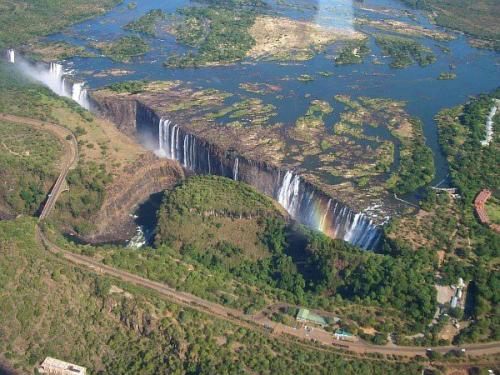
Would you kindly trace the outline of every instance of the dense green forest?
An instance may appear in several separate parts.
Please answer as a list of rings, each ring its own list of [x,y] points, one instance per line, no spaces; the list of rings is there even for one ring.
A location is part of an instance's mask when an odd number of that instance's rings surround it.
[[[0,121],[0,178],[1,182],[0,187],[0,217],[3,211],[4,216],[14,216],[20,213],[31,215],[35,214],[39,209],[41,204],[45,199],[49,188],[53,184],[57,177],[56,161],[61,157],[63,148],[58,139],[49,133],[23,125]]]
[[[417,119],[413,118],[410,120],[414,136],[410,139],[403,137],[399,137],[400,144],[400,159],[398,171],[390,179],[388,183],[390,188],[395,192],[399,194],[404,194],[413,192],[417,189],[428,185],[434,177],[435,171],[434,160],[432,151],[426,144],[421,121]]]
[[[45,0],[42,1],[34,0],[21,1],[17,0],[0,0],[0,49],[11,46],[18,45],[34,38],[52,33],[61,29],[66,26],[102,13],[122,2],[122,0]]]
[[[378,45],[381,49],[384,55],[387,55],[391,57],[391,61],[390,66],[396,68],[404,68],[412,65],[416,63],[422,67],[433,63],[436,61],[436,57],[432,51],[432,50],[426,47],[417,41],[411,39],[385,35],[376,35],[375,40]]]
[[[92,373],[128,374],[132,373],[149,374],[167,373],[172,374],[278,373],[297,374],[420,374],[421,366],[413,362],[400,364],[378,360],[346,358],[339,354],[304,347],[291,341],[279,341],[257,331],[242,328],[160,299],[149,291],[130,286],[117,280],[99,276],[69,264],[48,252],[35,241],[35,223],[33,219],[26,218],[13,221],[0,222],[0,295],[0,354],[21,373],[29,373],[47,356],[52,356],[85,366]]]
[[[476,320],[456,338],[457,342],[473,342],[487,339],[500,340],[500,317],[498,313],[499,301],[497,290],[500,282],[497,261],[500,254],[500,235],[486,226],[479,223],[473,211],[473,200],[482,188],[492,188],[494,196],[498,196],[498,186],[500,186],[500,175],[498,169],[500,163],[499,134],[499,116],[494,117],[494,137],[489,146],[483,146],[480,142],[486,138],[486,120],[495,99],[500,98],[500,88],[496,91],[473,98],[463,106],[443,110],[435,117],[438,124],[440,143],[449,161],[452,181],[459,191],[461,198],[459,202],[461,211],[461,219],[469,231],[469,240],[474,242],[473,250],[477,257],[469,256],[473,260],[468,262],[459,258],[450,260],[445,266],[445,274],[448,280],[453,280],[460,276],[467,280],[471,280],[472,291],[471,316]]]
[[[129,23],[124,26],[124,29],[129,30],[140,32],[151,36],[155,36],[156,32],[156,27],[157,23],[165,19],[167,15],[160,9],[153,9],[142,16],[138,19]]]
[[[228,63],[243,59],[255,42],[249,33],[249,28],[253,25],[255,17],[255,11],[237,7],[224,7],[217,5],[213,5],[206,7],[188,7],[179,9],[178,12],[182,20],[176,24],[173,31],[179,43],[195,48],[192,52],[182,55],[171,55],[165,64],[171,67],[188,67],[219,63]]]
[[[432,317],[435,307],[435,291],[433,285],[434,258],[431,252],[422,250],[418,253],[409,250],[400,242],[386,242],[383,254],[376,254],[358,249],[340,240],[334,240],[305,228],[289,226],[275,210],[269,200],[244,184],[220,177],[195,177],[167,194],[159,211],[156,244],[175,248],[179,256],[189,263],[195,262],[224,275],[230,275],[249,285],[268,286],[284,292],[280,298],[292,303],[334,309],[337,301],[342,300],[384,307],[392,307],[406,314],[409,322],[405,329],[411,331],[421,329]],[[240,218],[252,218],[245,221]]]
[[[130,36],[125,36],[110,42],[99,42],[92,45],[99,49],[103,55],[110,58],[115,61],[122,62],[129,62],[133,57],[140,56],[149,51],[149,46],[141,37],[134,35]]]
[[[497,0],[478,0],[474,1],[462,0],[400,0],[403,2],[415,8],[433,12],[433,19],[438,25],[461,31],[489,42],[487,46],[496,50],[500,50],[500,27],[498,21],[500,14],[500,8]]]
[[[362,63],[365,57],[370,53],[370,49],[368,45],[366,38],[365,40],[347,42],[343,45],[338,54],[335,58],[335,64],[339,66],[341,65],[358,64]]]

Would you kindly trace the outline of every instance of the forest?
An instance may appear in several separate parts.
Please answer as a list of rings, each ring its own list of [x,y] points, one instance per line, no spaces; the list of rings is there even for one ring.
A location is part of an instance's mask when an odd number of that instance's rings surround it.
[[[168,67],[186,67],[201,66],[209,64],[219,64],[230,63],[244,58],[255,42],[248,30],[254,22],[255,16],[255,11],[242,8],[224,7],[216,5],[205,7],[188,7],[177,10],[182,20],[175,25],[173,33],[179,43],[195,48],[194,50],[182,55],[171,55],[165,63]]]
[[[19,372],[28,373],[47,356],[54,356],[86,367],[92,373],[128,374],[132,373],[149,374],[167,373],[172,374],[227,374],[251,372],[260,373],[315,374],[337,373],[350,374],[419,374],[422,366],[416,362],[398,363],[393,361],[367,358],[357,359],[332,352],[303,346],[291,340],[284,341],[273,338],[258,330],[243,328],[161,299],[154,293],[71,265],[49,253],[35,241],[35,222],[30,217],[16,220],[0,222],[0,266],[3,271],[0,275],[0,352]]]
[[[499,304],[498,290],[500,279],[496,262],[500,254],[500,235],[489,228],[479,223],[473,211],[473,200],[482,188],[493,188],[493,195],[497,195],[500,182],[498,167],[500,162],[499,143],[499,116],[494,117],[494,138],[490,145],[482,146],[480,142],[486,137],[485,122],[494,100],[500,98],[500,88],[489,94],[483,94],[458,107],[442,110],[436,117],[438,125],[440,143],[450,164],[452,182],[458,189],[461,196],[460,205],[461,217],[469,231],[469,235],[474,244],[474,252],[477,257],[470,263],[459,258],[449,262],[445,267],[447,278],[452,279],[460,276],[472,282],[472,309],[469,313],[476,320],[456,338],[457,342],[474,342],[489,338],[495,340],[500,339],[500,317],[497,312]]]

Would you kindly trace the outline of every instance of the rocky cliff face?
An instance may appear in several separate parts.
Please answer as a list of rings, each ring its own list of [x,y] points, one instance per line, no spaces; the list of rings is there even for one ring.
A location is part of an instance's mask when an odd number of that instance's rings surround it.
[[[117,241],[122,241],[131,238],[135,231],[135,225],[131,214],[138,205],[143,202],[152,194],[171,188],[177,183],[184,178],[184,173],[181,167],[174,161],[158,158],[152,153],[147,153],[134,163],[123,171],[108,188],[106,192],[106,198],[94,221],[97,226],[96,231],[84,240],[93,243]]]
[[[122,96],[120,100],[96,94],[94,94],[88,97],[91,104],[92,110],[96,112],[101,116],[111,121],[124,133],[128,135],[136,135],[136,124],[137,102],[135,99]]]
[[[108,119],[117,118],[130,131],[130,124],[135,123],[136,133],[147,133],[149,139],[154,140],[152,147],[165,157],[179,162],[185,168],[200,174],[211,174],[223,176],[248,183],[261,192],[274,198],[285,208],[292,218],[314,229],[321,231],[333,238],[340,238],[366,249],[374,248],[377,244],[381,234],[380,230],[370,217],[362,213],[357,212],[340,200],[332,197],[296,173],[267,161],[248,157],[240,151],[227,146],[224,142],[220,144],[205,136],[204,129],[193,125],[185,127],[182,111],[167,111],[162,108],[162,98],[154,97],[150,101],[137,97],[135,112],[131,110],[124,111],[118,115],[105,112],[119,110],[123,106],[130,108],[130,97],[126,98],[124,105],[119,102],[124,98],[120,95],[105,98],[104,104],[99,108]],[[97,94],[95,101],[101,100]],[[128,119],[123,115],[128,114]],[[166,96],[163,100],[168,101]]]

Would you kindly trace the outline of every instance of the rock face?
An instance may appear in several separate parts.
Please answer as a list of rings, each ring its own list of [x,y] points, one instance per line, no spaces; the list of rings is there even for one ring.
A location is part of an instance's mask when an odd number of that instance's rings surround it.
[[[174,161],[158,158],[152,153],[146,153],[131,166],[126,169],[110,186],[106,192],[106,198],[94,221],[97,225],[96,231],[90,236],[86,237],[85,241],[93,243],[128,240],[135,232],[135,225],[130,214],[136,206],[146,200],[150,195],[172,187],[185,177],[181,167]]]
[[[134,135],[136,132],[136,127],[137,101],[132,99],[125,99],[118,101],[113,98],[102,97],[99,101],[95,100],[91,101],[93,110],[98,112],[103,117],[111,121],[124,133],[128,135]]]
[[[147,135],[151,142],[150,146],[165,157],[179,162],[185,168],[199,174],[211,174],[223,176],[248,183],[261,192],[276,199],[287,211],[293,219],[314,229],[319,230],[333,238],[340,238],[366,249],[373,249],[377,244],[381,234],[379,227],[365,214],[356,212],[346,204],[328,195],[292,171],[284,169],[267,161],[247,158],[235,149],[224,148],[204,137],[203,132],[199,132],[181,123],[182,119],[173,117],[170,112],[162,110],[161,106],[155,106],[155,101],[143,101],[140,96],[122,95],[108,96],[96,95],[94,107],[105,117],[116,122],[118,127],[129,134]]]

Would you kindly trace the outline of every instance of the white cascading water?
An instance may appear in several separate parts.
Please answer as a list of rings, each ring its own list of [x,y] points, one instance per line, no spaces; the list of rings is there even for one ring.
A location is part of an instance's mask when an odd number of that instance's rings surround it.
[[[318,207],[317,200],[322,200],[321,195],[316,195],[314,189],[308,189],[299,176],[288,170],[281,180],[281,173],[278,177],[279,185],[275,197],[278,201],[292,217],[303,224],[321,231],[328,230],[333,237],[343,239],[353,244],[365,249],[373,248],[376,244],[380,235],[380,230],[372,222],[368,216],[362,213],[356,213],[348,207],[333,199],[329,199],[325,208]],[[182,135],[180,127],[171,123],[169,119],[161,118],[158,127],[159,141],[159,155],[165,157],[176,160],[189,169],[211,174],[216,165],[212,166],[210,150],[203,148],[198,150],[195,136],[188,134]],[[235,180],[242,179],[239,175],[239,159],[235,157],[232,172],[227,173]],[[221,163],[220,171],[214,173],[224,174],[224,167]],[[197,164],[197,155],[203,155],[202,160]]]
[[[158,152],[159,156],[179,161],[186,169],[194,169],[196,164],[196,138],[188,134],[181,135],[181,128],[177,125],[172,125],[171,121],[162,117],[159,122],[158,129],[159,138],[158,143],[159,147]]]
[[[15,51],[10,49],[8,52],[8,58],[11,63],[14,63],[19,66],[24,73],[35,80],[39,81],[46,86],[52,91],[58,95],[70,98],[77,102],[81,106],[87,109],[90,109],[90,104],[87,91],[84,87],[85,83],[81,82],[70,83],[65,74],[62,64],[54,62],[51,62],[48,66],[45,64],[33,64],[26,61],[22,58],[16,58]]]
[[[15,62],[15,51],[13,49],[9,49],[8,52],[8,56],[9,62],[14,64]]]
[[[327,227],[333,227],[334,231],[333,238],[339,238],[365,249],[373,248],[378,242],[380,235],[380,231],[367,215],[360,213],[356,213],[346,206],[336,202],[332,210],[332,199],[328,200],[326,207],[323,212],[316,212],[317,209],[314,204],[314,191],[307,191],[307,187],[301,187],[302,182],[299,176],[294,174],[293,172],[287,171],[281,182],[280,186],[277,193],[277,200],[293,218],[304,224],[322,231]],[[328,219],[332,223],[327,223]]]
[[[238,179],[238,172],[239,164],[239,160],[236,156],[233,169],[233,178],[236,182]]]

